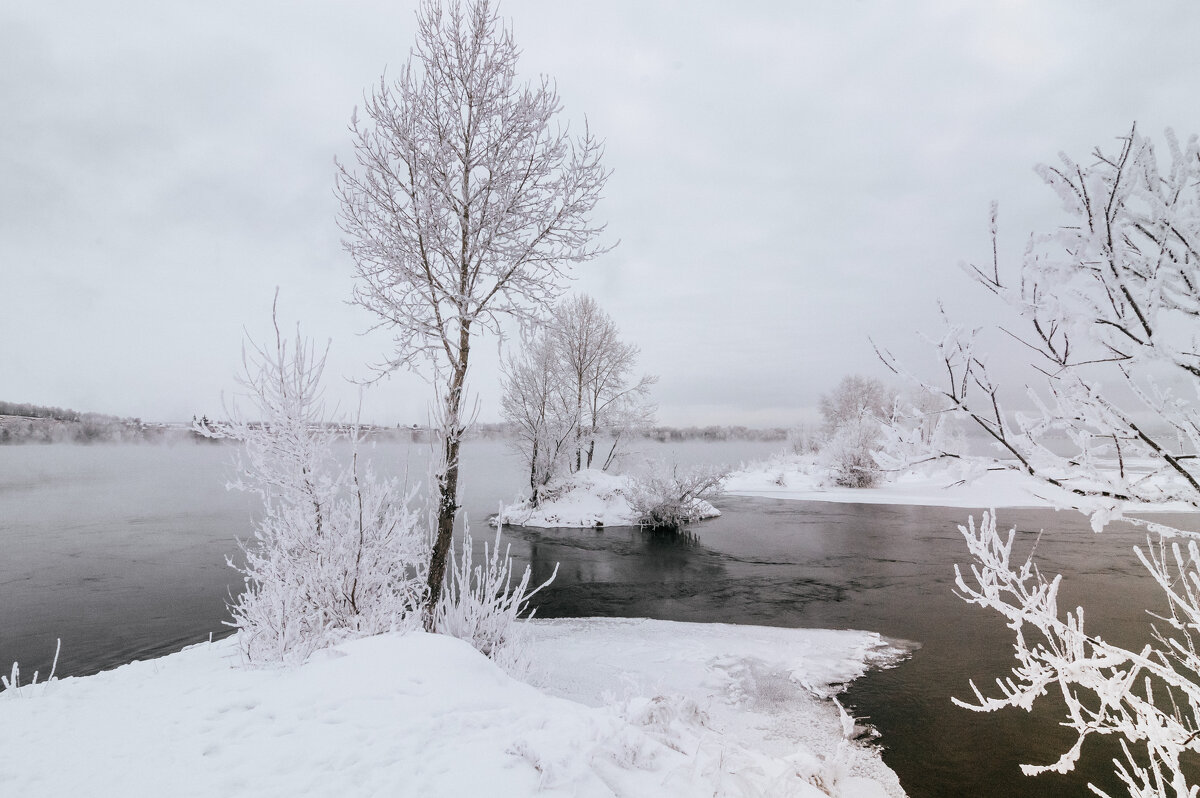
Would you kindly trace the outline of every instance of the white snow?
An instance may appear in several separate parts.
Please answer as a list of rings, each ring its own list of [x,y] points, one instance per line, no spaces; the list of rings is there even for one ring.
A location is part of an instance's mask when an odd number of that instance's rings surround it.
[[[530,506],[528,500],[521,500],[502,508],[496,518],[498,523],[540,528],[624,526],[636,525],[639,515],[631,508],[630,501],[636,489],[636,480],[633,476],[612,474],[596,469],[582,469],[575,473],[556,477],[546,486],[543,499],[536,508]],[[708,502],[697,500],[696,507],[699,518],[708,518],[720,515],[719,511]]]
[[[904,654],[877,635],[865,632],[796,630],[623,619],[537,621],[528,626],[532,686],[512,678],[461,640],[418,632],[388,634],[341,644],[291,668],[242,668],[233,639],[195,646],[158,660],[138,662],[90,677],[65,679],[0,693],[0,794],[30,796],[475,796],[643,796],[748,795],[877,798],[904,794],[876,751],[843,735],[851,726],[828,696],[870,667],[889,664]]]
[[[725,483],[726,494],[798,500],[852,503],[936,506],[980,509],[1026,507],[1067,508],[1079,501],[1079,497],[1015,470],[984,470],[972,465],[940,466],[910,469],[894,475],[887,475],[881,484],[872,488],[843,488],[832,485],[827,472],[812,455],[782,455],[768,460],[748,465],[730,474]],[[1158,504],[1130,504],[1123,512],[1187,512],[1196,509],[1179,502]]]

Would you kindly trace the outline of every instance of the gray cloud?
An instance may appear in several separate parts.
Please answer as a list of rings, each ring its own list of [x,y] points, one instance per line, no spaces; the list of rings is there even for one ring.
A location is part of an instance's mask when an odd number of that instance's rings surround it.
[[[602,211],[620,248],[581,271],[573,287],[593,293],[642,351],[643,367],[662,376],[657,392],[664,422],[793,423],[845,372],[879,372],[867,335],[890,342],[912,363],[922,359],[916,330],[936,330],[936,296],[960,317],[983,321],[992,315],[955,267],[960,260],[987,258],[987,203],[1000,200],[1004,252],[1017,256],[1028,231],[1053,222],[1057,208],[1031,169],[1064,149],[1077,157],[1125,132],[1135,118],[1150,133],[1172,124],[1182,135],[1200,129],[1194,96],[1200,74],[1189,40],[1200,12],[1184,2],[1134,6],[1022,3],[991,7],[936,3],[573,3],[509,0],[501,10],[513,20],[527,74],[555,75],[573,125],[587,122],[608,141],[608,163],[615,170]],[[366,85],[403,61],[412,39],[412,7],[393,3],[15,3],[0,9],[0,277],[0,398],[173,419],[219,409],[221,391],[231,391],[243,328],[264,335],[273,288],[280,285],[285,319],[300,319],[316,338],[332,337],[331,375],[359,376],[388,343],[385,335],[359,336],[371,320],[348,305],[350,271],[335,223],[331,160],[348,152],[347,120]],[[423,417],[430,390],[417,378],[398,378],[368,392],[363,413],[371,420],[409,422]],[[496,417],[496,346],[483,346],[474,379],[485,419]],[[357,389],[335,381],[329,394],[345,408],[357,405]]]

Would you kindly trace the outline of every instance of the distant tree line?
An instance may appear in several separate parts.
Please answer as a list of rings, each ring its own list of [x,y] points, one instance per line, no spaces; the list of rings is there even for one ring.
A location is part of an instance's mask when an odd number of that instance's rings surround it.
[[[643,437],[662,442],[693,440],[720,441],[731,440],[768,441],[788,440],[789,432],[788,428],[752,428],[740,425],[725,426],[686,427],[682,428],[663,426],[646,427],[641,433]]]
[[[95,413],[85,413],[61,408],[0,401],[0,444],[35,443],[75,443],[139,441],[147,438],[147,429],[138,418],[123,418]]]
[[[0,401],[0,415],[15,416],[30,418],[42,418],[66,421],[80,421],[83,415],[77,411],[55,407],[40,406],[27,403],[16,403]]]

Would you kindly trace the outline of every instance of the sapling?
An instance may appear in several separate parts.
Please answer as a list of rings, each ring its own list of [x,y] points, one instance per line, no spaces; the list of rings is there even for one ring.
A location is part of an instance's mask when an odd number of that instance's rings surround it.
[[[244,575],[244,589],[229,604],[241,651],[248,662],[301,661],[314,650],[347,639],[411,626],[426,602],[425,579],[429,540],[398,480],[377,478],[370,463],[360,462],[361,433],[355,425],[345,429],[327,423],[319,389],[326,358],[297,332],[289,347],[276,322],[273,348],[251,345],[243,354],[244,374],[240,381],[254,409],[249,418],[234,407],[220,434],[241,442],[237,480],[230,486],[260,495],[264,507],[250,539],[241,543],[244,564],[229,563]],[[351,450],[348,466],[336,458],[333,445],[348,439]]]
[[[476,565],[473,560],[473,543],[469,528],[464,528],[461,543],[462,556],[455,558],[452,552],[450,565],[442,599],[437,606],[435,621],[438,632],[468,641],[479,651],[505,665],[518,665],[522,656],[519,629],[522,614],[528,612],[527,618],[532,618],[536,611],[528,608],[530,599],[550,584],[557,575],[558,564],[547,581],[530,590],[531,570],[528,565],[515,585],[510,543],[501,557],[501,529],[497,529],[493,545],[484,544],[484,562]]]

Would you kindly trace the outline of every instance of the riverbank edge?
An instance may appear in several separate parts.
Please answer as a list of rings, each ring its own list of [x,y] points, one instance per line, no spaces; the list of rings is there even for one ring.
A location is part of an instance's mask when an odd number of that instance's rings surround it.
[[[382,789],[405,795],[654,794],[687,796],[741,778],[770,791],[785,783],[797,796],[900,796],[904,792],[875,749],[854,738],[854,727],[832,698],[867,669],[894,665],[908,653],[875,633],[621,619],[561,619],[527,625],[530,667],[521,682],[458,640],[416,632],[364,638],[319,653],[295,668],[242,668],[234,639],[193,646],[162,658],[133,663],[89,677],[72,677],[0,694],[0,742],[7,754],[0,781],[20,794],[292,795],[327,795],[335,787],[368,793]],[[841,786],[829,794],[815,785]]]

